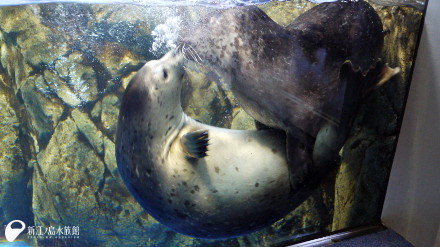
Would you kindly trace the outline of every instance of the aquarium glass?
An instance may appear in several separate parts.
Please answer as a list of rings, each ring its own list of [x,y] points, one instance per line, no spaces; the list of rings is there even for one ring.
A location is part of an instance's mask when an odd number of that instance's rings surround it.
[[[277,1],[259,0],[99,0],[77,1],[2,0],[0,4],[0,185],[0,246],[282,246],[325,234],[379,222],[408,93],[427,0],[308,1],[304,0]]]

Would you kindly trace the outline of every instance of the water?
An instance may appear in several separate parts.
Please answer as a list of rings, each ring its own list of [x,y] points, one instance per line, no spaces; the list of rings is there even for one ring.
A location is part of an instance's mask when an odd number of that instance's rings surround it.
[[[191,237],[174,231],[145,212],[124,184],[117,166],[115,150],[117,122],[122,99],[127,86],[138,70],[148,61],[158,59],[172,49],[186,49],[187,62],[183,79],[181,105],[183,110],[189,117],[207,125],[240,130],[256,130],[255,113],[245,111],[229,76],[221,73],[199,49],[203,44],[182,47],[181,40],[202,40],[213,35],[212,29],[202,29],[207,23],[201,24],[205,16],[213,16],[227,7],[256,5],[283,28],[288,29],[290,24],[306,11],[326,1],[156,1],[66,1],[61,2],[41,1],[7,1],[0,2],[0,137],[3,142],[0,151],[0,246],[271,246],[300,240],[313,234],[321,234],[379,221],[379,219],[404,108],[423,10],[427,2],[406,0],[375,0],[370,2],[382,21],[384,33],[384,46],[379,56],[392,67],[400,67],[401,72],[380,87],[360,97],[359,104],[347,128],[342,150],[331,150],[338,159],[337,165],[322,177],[318,186],[285,216],[261,229],[242,236],[212,240]],[[294,102],[302,102],[305,108],[318,112],[316,120],[344,126],[342,110],[348,100],[336,100],[334,109],[317,109],[298,94],[290,94],[284,89],[272,100],[277,101],[287,94]],[[261,78],[255,78],[245,91],[251,91],[259,80],[267,81],[264,93],[277,88],[273,82],[291,70],[274,66],[278,73],[264,70],[269,64],[262,67]],[[8,244],[4,238],[5,226],[13,220],[22,220],[27,226],[15,242]],[[317,61],[309,63],[304,57],[304,65],[316,69],[314,75],[322,73],[320,65],[327,54],[318,48],[312,55]],[[243,145],[224,157],[225,165],[213,170],[213,174],[224,172],[231,159],[248,146]],[[240,169],[242,180],[260,171],[256,168]],[[318,143],[324,143],[330,135],[317,135]],[[159,121],[160,114],[146,117],[148,121]],[[284,139],[274,134],[273,139],[285,146]],[[337,98],[348,89],[344,87],[333,94]],[[252,189],[263,187],[263,183],[251,182]],[[263,61],[270,61],[270,55],[276,56],[277,46]],[[262,97],[257,97],[259,102],[268,102]],[[284,57],[282,52],[273,63]],[[331,19],[325,23],[331,30]],[[317,35],[309,42],[318,42]],[[199,191],[210,186],[198,186]],[[356,50],[367,50],[367,45]],[[259,172],[269,175],[270,170]],[[289,179],[285,174],[279,179]],[[180,204],[186,206],[183,198]],[[270,208],[280,206],[274,203]]]
[[[5,0],[0,3],[0,6],[35,4],[48,3],[57,3],[61,2],[66,3],[79,3],[102,4],[135,4],[153,6],[163,6],[167,7],[174,6],[201,6],[218,7],[223,8],[228,7],[248,5],[258,4],[262,4],[272,1],[270,0],[229,0],[225,1],[219,0],[191,0],[187,1],[175,0],[122,0],[118,1],[100,0],[66,0],[62,1],[52,0],[23,0],[19,1],[11,0]],[[373,0],[374,3],[384,5],[403,5],[412,6],[418,8],[422,10],[424,5],[425,5],[425,1],[421,0]],[[329,2],[333,2],[337,0],[310,0],[310,2],[317,3]]]

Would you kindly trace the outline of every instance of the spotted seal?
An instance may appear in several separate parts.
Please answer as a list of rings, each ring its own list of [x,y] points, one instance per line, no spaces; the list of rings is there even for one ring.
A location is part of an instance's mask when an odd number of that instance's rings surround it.
[[[119,171],[128,189],[147,212],[160,222],[180,233],[201,238],[226,238],[249,233],[267,226],[284,216],[307,198],[302,194],[293,195],[289,187],[288,168],[285,152],[285,132],[271,129],[256,131],[235,130],[219,128],[200,123],[190,118],[182,111],[180,99],[183,74],[182,55],[170,52],[159,60],[150,61],[141,68],[130,82],[123,97],[117,126],[116,147],[116,157]]]
[[[378,59],[383,43],[382,23],[378,15],[368,3],[361,1],[339,1],[317,5],[301,15],[286,28],[277,24],[256,6],[248,6],[219,10],[205,18],[191,30],[181,35],[180,48],[185,51],[189,58],[215,70],[230,84],[232,92],[247,113],[264,125],[286,131],[287,135],[287,153],[291,176],[291,187],[295,190],[301,190],[303,185],[301,178],[316,180],[336,163],[339,151],[346,140],[354,114],[362,99],[372,88],[378,87],[399,71],[388,67]],[[304,171],[302,175],[298,170]]]

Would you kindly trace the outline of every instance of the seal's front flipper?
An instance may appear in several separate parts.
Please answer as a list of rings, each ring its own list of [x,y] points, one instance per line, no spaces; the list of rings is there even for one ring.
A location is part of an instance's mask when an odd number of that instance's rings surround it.
[[[302,131],[298,129],[287,132],[286,150],[289,172],[289,179],[291,191],[294,193],[299,190],[303,187],[307,185],[308,181],[311,177],[311,175],[315,172],[313,168],[313,144],[314,142],[313,138]]]
[[[203,129],[205,130],[200,130],[189,132],[183,135],[181,139],[181,142],[183,146],[184,151],[188,159],[189,158],[199,158],[199,159],[204,157],[207,156],[207,148],[209,144],[208,131],[208,130]]]

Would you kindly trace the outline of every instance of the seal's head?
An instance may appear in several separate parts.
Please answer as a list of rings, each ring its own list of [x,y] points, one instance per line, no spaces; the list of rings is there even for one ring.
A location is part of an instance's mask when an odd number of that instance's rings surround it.
[[[171,104],[175,107],[180,106],[180,95],[182,78],[184,74],[183,63],[182,64],[183,56],[175,51],[171,51],[158,60],[154,60],[150,61],[143,66],[129,83],[122,101],[129,105],[137,104],[138,108],[141,103],[149,103],[147,101],[166,99],[167,105]],[[164,103],[160,103],[159,106],[162,107]],[[143,102],[136,102],[141,100]]]
[[[145,64],[136,74],[132,79],[129,84],[122,99],[118,122],[117,135],[117,139],[122,157],[124,153],[124,149],[135,146],[141,146],[140,140],[148,140],[149,143],[164,143],[164,140],[168,139],[172,132],[181,122],[183,115],[180,99],[182,80],[184,74],[183,63],[183,56],[175,51],[171,51],[160,59],[151,61]],[[138,136],[141,132],[146,136]]]
[[[184,75],[183,62],[183,56],[175,51],[171,51],[160,59],[150,61],[143,66],[137,73],[130,82],[123,97],[121,107],[121,118],[130,118],[146,116],[162,116],[165,111],[173,114],[168,114],[167,118],[171,117],[174,113],[176,114],[181,111],[180,97],[182,84],[182,79]],[[164,121],[169,121],[164,119]]]

